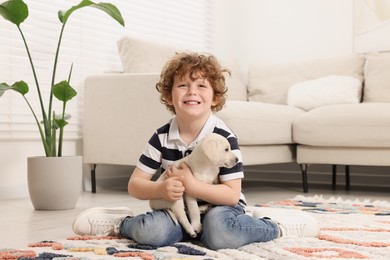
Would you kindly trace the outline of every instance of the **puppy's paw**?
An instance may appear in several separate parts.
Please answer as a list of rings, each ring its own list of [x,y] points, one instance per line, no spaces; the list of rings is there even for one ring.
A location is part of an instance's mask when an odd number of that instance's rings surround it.
[[[200,213],[203,214],[207,213],[212,207],[212,205],[210,204],[207,204],[199,206]]]
[[[202,228],[202,224],[200,222],[198,223],[193,223],[191,224],[195,232],[198,234],[201,232]]]
[[[193,238],[197,237],[197,233],[196,230],[194,230],[193,226],[188,223],[188,225],[183,225],[184,228],[189,235]]]

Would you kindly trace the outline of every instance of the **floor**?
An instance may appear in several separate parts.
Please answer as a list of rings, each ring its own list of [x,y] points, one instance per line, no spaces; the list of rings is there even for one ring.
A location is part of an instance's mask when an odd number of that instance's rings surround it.
[[[109,188],[105,187],[94,194],[87,192],[83,192],[80,197],[75,209],[59,211],[38,211],[34,210],[29,199],[30,198],[0,201],[1,214],[0,215],[0,248],[14,248],[23,247],[32,242],[36,242],[44,240],[61,240],[73,235],[71,228],[73,219],[83,210],[95,206],[111,207],[118,206],[127,206],[136,214],[142,213],[148,210],[148,203],[130,197],[124,188]],[[271,183],[255,182],[243,182],[244,191],[249,205],[266,202],[292,198],[297,195],[303,195],[301,186],[297,184],[275,183]],[[339,186],[336,190],[332,190],[330,185],[324,186],[317,186],[311,185],[307,196],[322,195],[327,198],[332,196],[353,199],[385,200],[390,201],[390,196],[389,189],[352,187],[350,191],[345,191],[343,186]]]

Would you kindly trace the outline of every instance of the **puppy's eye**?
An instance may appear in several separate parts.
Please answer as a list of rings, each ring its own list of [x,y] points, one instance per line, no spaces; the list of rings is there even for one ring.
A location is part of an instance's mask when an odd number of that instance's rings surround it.
[[[225,152],[228,152],[229,150],[229,148],[225,148]]]

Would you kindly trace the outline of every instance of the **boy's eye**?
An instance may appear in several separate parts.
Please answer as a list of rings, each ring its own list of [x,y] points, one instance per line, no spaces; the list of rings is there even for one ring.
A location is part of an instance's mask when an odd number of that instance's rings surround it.
[[[208,86],[204,84],[199,84],[198,87],[201,88],[208,88]]]

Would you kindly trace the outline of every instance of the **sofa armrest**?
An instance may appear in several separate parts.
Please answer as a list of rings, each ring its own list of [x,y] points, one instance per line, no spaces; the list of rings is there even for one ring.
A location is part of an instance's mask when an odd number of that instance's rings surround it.
[[[136,165],[145,145],[156,129],[168,121],[172,116],[168,110],[159,102],[159,94],[155,88],[155,84],[159,81],[159,74],[103,74],[86,78],[84,85],[84,113],[83,136],[83,146],[84,162],[88,164],[106,164],[129,165]]]

